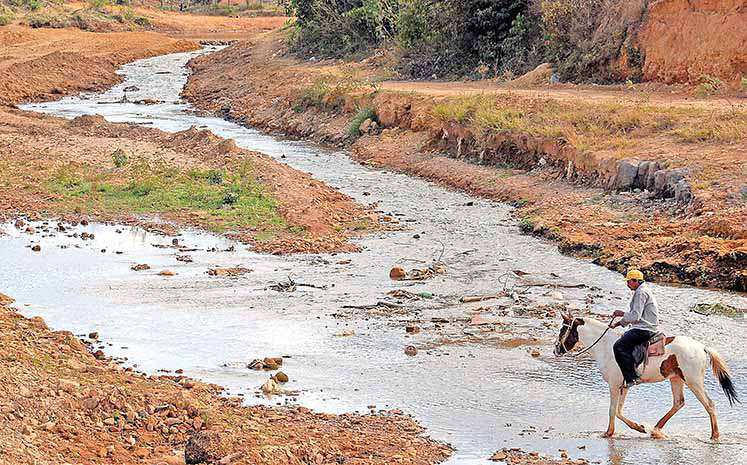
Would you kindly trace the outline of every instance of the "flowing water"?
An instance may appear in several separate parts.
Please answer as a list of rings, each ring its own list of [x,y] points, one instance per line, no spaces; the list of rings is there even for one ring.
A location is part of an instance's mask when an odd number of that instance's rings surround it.
[[[558,329],[557,321],[523,317],[520,309],[546,303],[559,303],[604,314],[626,307],[630,294],[618,274],[584,261],[561,255],[553,244],[521,234],[505,205],[454,192],[419,179],[362,166],[343,153],[311,144],[284,140],[216,118],[199,116],[178,96],[189,74],[184,63],[202,51],[142,59],[120,69],[126,81],[108,91],[22,107],[69,118],[85,114],[100,114],[110,121],[146,124],[171,132],[197,126],[234,140],[241,147],[269,154],[398,219],[402,230],[379,232],[356,240],[362,253],[281,257],[257,254],[224,238],[195,231],[183,231],[178,241],[191,249],[192,263],[177,262],[170,238],[135,228],[112,225],[75,226],[64,233],[53,230],[31,236],[6,223],[0,236],[0,282],[5,293],[15,297],[24,315],[41,315],[51,327],[83,334],[97,330],[107,353],[144,372],[183,369],[187,375],[223,385],[231,395],[244,396],[246,403],[298,404],[329,412],[399,409],[417,418],[433,437],[456,447],[450,464],[486,463],[492,452],[503,447],[520,447],[557,457],[559,448],[600,463],[624,464],[747,463],[747,413],[741,404],[731,408],[708,373],[707,388],[719,411],[722,441],[710,444],[708,416],[688,391],[686,407],[668,423],[669,440],[655,441],[618,425],[619,439],[599,439],[607,420],[608,390],[590,359],[554,358],[551,347]],[[745,296],[700,289],[652,285],[661,307],[662,330],[670,334],[689,334],[718,349],[729,362],[738,391],[747,394],[747,325],[743,319],[698,315],[687,310],[694,303],[722,301],[747,308]],[[668,384],[635,387],[626,405],[627,417],[651,425],[672,405]],[[284,368],[297,395],[267,399],[256,390],[269,374],[245,368],[253,358],[286,355]],[[387,270],[396,263],[419,268],[441,255],[448,272],[421,283],[392,282]],[[474,304],[457,304],[459,296],[490,293],[528,281],[565,284],[584,283],[586,288],[529,287],[506,298]],[[387,291],[431,292],[435,297],[408,303],[407,311],[345,308],[385,300]],[[217,278],[204,273],[209,267],[239,265],[254,269],[240,278]],[[290,276],[298,282],[326,286],[326,290],[300,286],[296,292],[277,292],[267,287]],[[140,89],[126,94],[130,101],[152,97],[165,103],[147,106],[120,102],[129,85]],[[475,314],[498,324],[471,326],[464,321]],[[539,341],[516,346],[507,339],[535,336]],[[416,321],[424,331],[409,335],[403,326]],[[136,263],[149,263],[152,270],[136,272],[129,267]],[[94,232],[95,239],[83,241],[71,233]],[[409,344],[420,350],[413,358],[402,351]],[[156,274],[166,268],[178,274],[169,278]],[[40,254],[27,249],[32,242],[42,245]],[[510,273],[513,269],[530,273],[521,279]],[[538,358],[529,352],[538,347]]]

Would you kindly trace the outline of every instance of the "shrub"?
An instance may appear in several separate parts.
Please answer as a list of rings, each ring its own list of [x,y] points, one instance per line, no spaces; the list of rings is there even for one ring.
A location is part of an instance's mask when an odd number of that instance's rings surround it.
[[[292,47],[296,52],[327,57],[337,57],[351,55],[377,46],[394,36],[396,17],[398,6],[398,0],[290,0],[288,7],[290,13],[297,18],[293,25],[295,32],[292,36]]]
[[[12,10],[4,8],[1,4],[0,7],[0,26],[4,26],[11,23],[14,20],[15,16]]]
[[[375,110],[371,107],[364,107],[366,108],[361,108],[351,120],[348,126],[347,132],[350,137],[355,138],[361,136],[360,127],[362,123],[368,119],[370,119],[373,121],[378,121],[377,116]]]
[[[726,86],[724,82],[718,78],[708,75],[701,75],[699,79],[699,83],[695,90],[696,96],[701,97],[705,97],[714,95],[725,89]]]
[[[88,0],[88,2],[91,8],[95,9],[100,10],[109,5],[111,1],[107,0]]]
[[[121,149],[116,149],[112,154],[112,159],[114,164],[116,168],[121,168],[125,166],[128,162],[128,158],[125,152]]]

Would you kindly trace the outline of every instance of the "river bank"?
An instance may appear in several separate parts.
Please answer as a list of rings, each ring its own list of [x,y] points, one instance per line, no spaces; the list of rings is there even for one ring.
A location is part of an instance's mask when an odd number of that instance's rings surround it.
[[[26,319],[7,306],[13,300],[0,293],[0,334],[0,450],[5,464],[113,463],[185,464],[185,457],[202,457],[198,462],[261,464],[335,463],[428,464],[440,462],[449,455],[449,448],[421,436],[423,430],[411,418],[395,413],[372,415],[330,415],[315,413],[303,408],[241,407],[241,399],[221,396],[221,387],[180,376],[145,376],[121,367],[102,356],[95,357],[77,337],[66,331],[51,332],[41,318]],[[83,340],[98,345],[98,336],[93,334]]]
[[[117,68],[135,59],[201,48],[196,41],[172,38],[154,31],[95,33],[71,29],[33,29],[16,24],[0,28],[0,116],[4,122],[0,128],[0,182],[4,187],[0,196],[0,217],[5,219],[21,217],[111,221],[144,225],[173,235],[181,227],[194,226],[228,234],[269,253],[327,252],[355,250],[346,239],[376,225],[377,217],[326,186],[257,153],[238,149],[235,145],[196,128],[172,136],[147,128],[107,123],[103,118],[87,117],[72,122],[30,114],[11,107],[24,101],[57,100],[67,95],[106,89],[122,80]],[[190,31],[195,38],[227,22],[227,17],[201,21],[199,16],[182,16],[147,10],[178,28],[158,27],[177,35]],[[235,32],[245,37],[263,32],[275,18],[244,18],[237,21]],[[164,103],[155,96],[138,96],[137,89],[131,87],[120,98],[143,110]],[[168,72],[155,77],[162,80],[186,79]]]
[[[348,147],[357,160],[419,176],[487,198],[514,203],[525,231],[556,240],[563,251],[621,272],[633,265],[642,268],[652,280],[743,290],[747,282],[747,200],[743,192],[746,113],[739,103],[730,106],[716,99],[691,103],[687,95],[670,96],[646,91],[611,89],[583,90],[538,88],[514,92],[512,88],[480,89],[470,94],[459,84],[457,94],[446,95],[440,84],[431,93],[428,83],[387,83],[387,56],[375,56],[357,63],[301,61],[287,55],[282,34],[271,34],[238,43],[221,52],[194,60],[184,96],[199,108],[240,123],[319,142]],[[488,132],[475,124],[475,115],[487,108]],[[553,113],[536,120],[548,108],[557,110]],[[655,181],[654,171],[661,171],[659,183]]]

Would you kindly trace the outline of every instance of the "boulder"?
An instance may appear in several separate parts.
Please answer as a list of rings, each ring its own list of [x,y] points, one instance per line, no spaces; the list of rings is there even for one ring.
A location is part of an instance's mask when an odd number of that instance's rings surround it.
[[[654,175],[656,171],[660,169],[659,164],[655,161],[643,161],[639,163],[638,170],[634,184],[636,187],[647,190],[652,191],[654,186]]]
[[[693,195],[689,183],[685,179],[681,179],[675,186],[674,191],[674,198],[676,202],[684,204],[688,204],[692,201]]]
[[[367,134],[371,131],[371,127],[374,122],[371,118],[368,118],[362,122],[359,127],[359,132],[362,134]]]
[[[618,161],[617,172],[613,180],[612,186],[614,189],[621,190],[634,188],[639,168],[639,163],[637,160],[629,159]]]

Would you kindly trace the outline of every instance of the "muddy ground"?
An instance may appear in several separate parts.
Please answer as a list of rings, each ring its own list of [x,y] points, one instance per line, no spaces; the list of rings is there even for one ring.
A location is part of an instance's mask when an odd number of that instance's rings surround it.
[[[744,290],[747,283],[747,188],[744,181],[747,170],[744,103],[738,100],[694,100],[680,88],[673,95],[663,90],[610,88],[576,89],[572,86],[523,90],[492,84],[386,82],[391,57],[384,54],[353,63],[334,61],[300,61],[287,54],[282,34],[270,34],[237,44],[218,53],[196,59],[184,95],[198,107],[245,124],[334,145],[349,146],[353,156],[360,161],[414,174],[488,198],[514,203],[525,230],[557,240],[565,252],[589,258],[618,272],[637,265],[653,280]],[[498,117],[541,114],[545,107],[558,106],[557,121],[574,120],[574,139],[557,140],[542,135],[543,123],[527,127],[528,133],[499,131],[486,139],[479,129],[449,118],[469,115],[469,105],[480,105],[484,98],[498,98]],[[674,170],[685,169],[688,194],[676,199],[634,187],[617,188],[624,177],[622,162],[630,160],[635,167],[641,160]],[[377,125],[351,129],[351,122],[363,107],[374,110]],[[581,132],[577,128],[609,113],[620,115]]]

